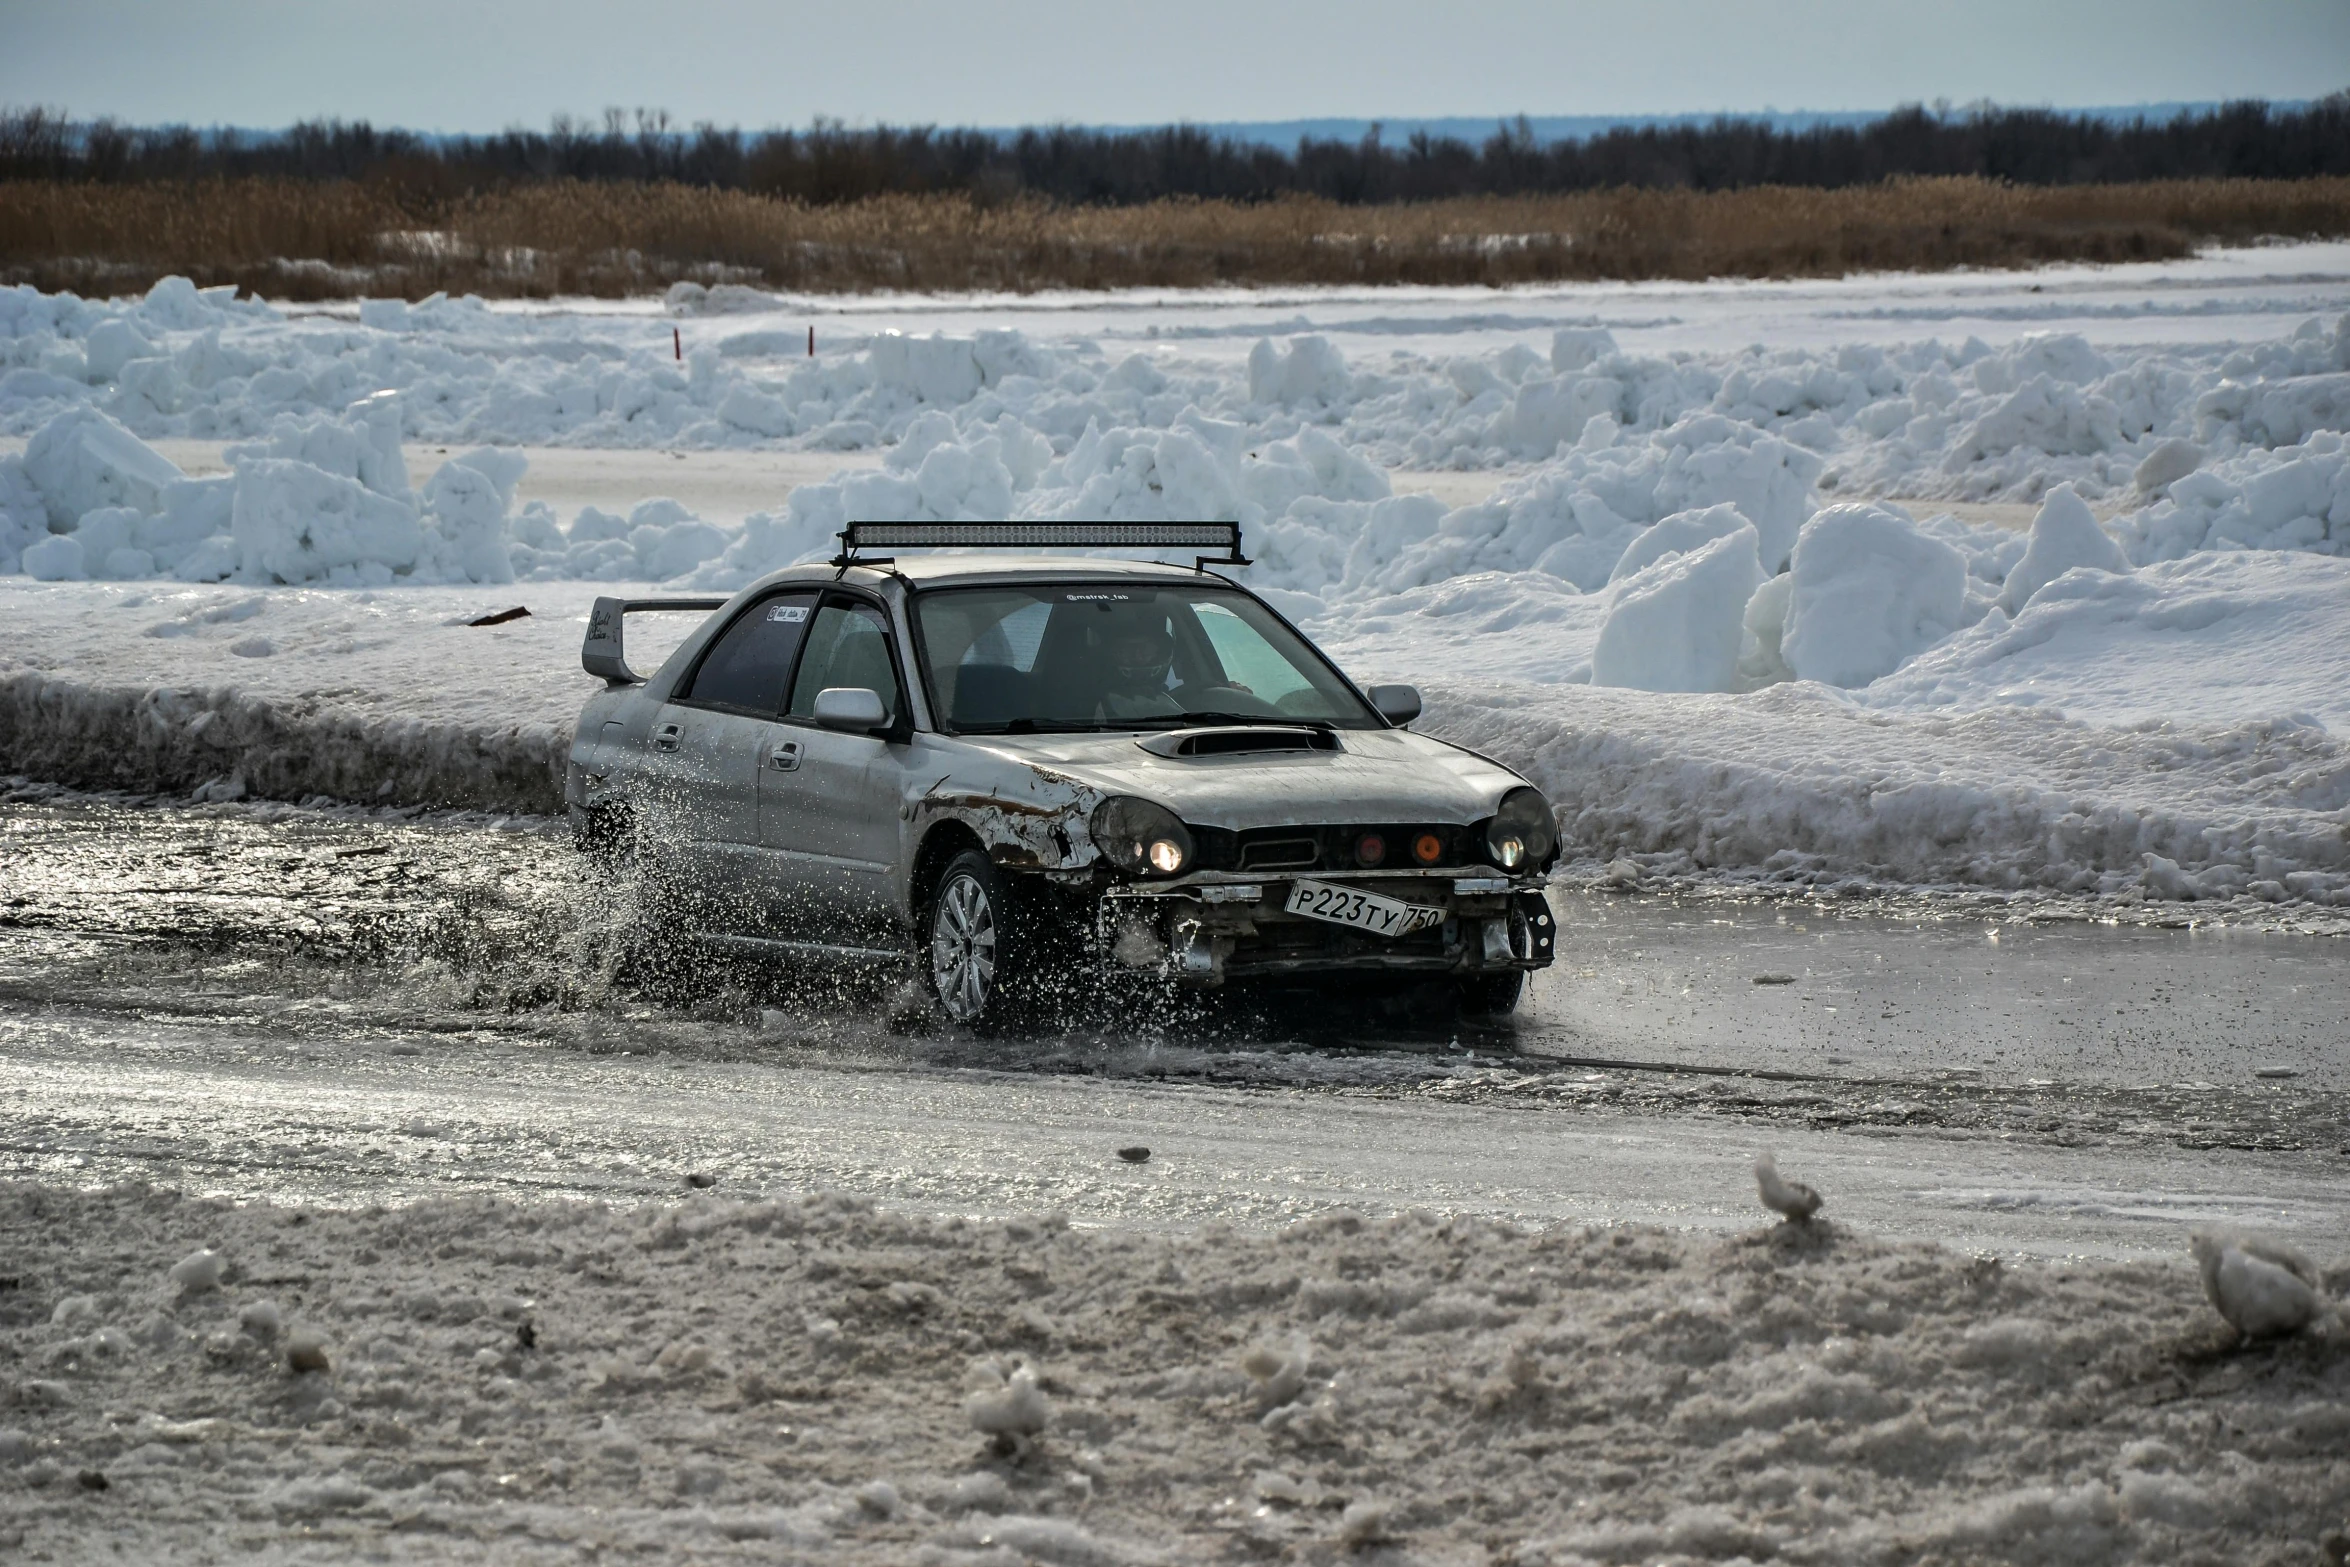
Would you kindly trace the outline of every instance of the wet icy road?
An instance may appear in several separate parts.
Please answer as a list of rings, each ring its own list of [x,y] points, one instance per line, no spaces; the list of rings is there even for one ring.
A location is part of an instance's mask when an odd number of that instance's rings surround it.
[[[2337,938],[2000,921],[1980,909],[1553,894],[1580,943],[1512,1028],[1464,1033],[1445,1019],[1223,1011],[1132,1031],[979,1043],[931,1029],[894,977],[812,973],[779,990],[731,979],[655,1003],[618,978],[567,849],[534,824],[393,821],[266,808],[152,809],[22,798],[0,807],[0,1171],[58,1181],[161,1180],[201,1191],[352,1202],[474,1187],[637,1196],[673,1190],[690,1170],[735,1188],[835,1186],[926,1209],[981,1213],[1059,1207],[1081,1222],[1270,1224],[1319,1207],[1436,1205],[1537,1219],[1750,1223],[1744,1162],[1761,1145],[1825,1188],[1840,1217],[1894,1234],[2004,1250],[2114,1254],[2175,1251],[2183,1224],[2221,1218],[2337,1238],[2350,1229],[2350,1092],[2341,1005],[2346,949]],[[1130,1167],[1113,1150],[1139,1141],[1155,1156]]]

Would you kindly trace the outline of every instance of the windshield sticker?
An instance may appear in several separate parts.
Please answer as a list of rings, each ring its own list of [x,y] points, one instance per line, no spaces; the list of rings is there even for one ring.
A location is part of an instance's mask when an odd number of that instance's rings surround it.
[[[808,619],[809,609],[806,605],[778,604],[770,608],[767,618],[770,622],[803,623]]]
[[[1072,592],[1064,595],[1064,600],[1071,603],[1090,602],[1127,602],[1131,600],[1131,594],[1105,592],[1083,593]]]

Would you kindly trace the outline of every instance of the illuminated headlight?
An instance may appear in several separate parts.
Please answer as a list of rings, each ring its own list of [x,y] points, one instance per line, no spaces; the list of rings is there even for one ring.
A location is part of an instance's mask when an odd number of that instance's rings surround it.
[[[1187,828],[1172,812],[1152,802],[1134,797],[1114,796],[1101,802],[1090,817],[1089,830],[1095,845],[1112,866],[1131,874],[1173,876],[1187,868],[1193,856],[1193,842]]]
[[[1521,787],[1508,792],[1485,832],[1488,856],[1497,866],[1510,871],[1538,868],[1549,860],[1557,840],[1554,814],[1547,800],[1532,787]]]

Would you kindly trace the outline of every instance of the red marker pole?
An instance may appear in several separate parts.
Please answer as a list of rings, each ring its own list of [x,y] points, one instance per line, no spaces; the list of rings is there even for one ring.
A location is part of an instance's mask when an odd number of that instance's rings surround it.
[[[680,330],[673,326],[673,350],[677,361],[682,363],[682,343]]]
[[[813,326],[811,323],[808,329],[807,351],[808,357],[813,358],[815,354],[815,335]]]

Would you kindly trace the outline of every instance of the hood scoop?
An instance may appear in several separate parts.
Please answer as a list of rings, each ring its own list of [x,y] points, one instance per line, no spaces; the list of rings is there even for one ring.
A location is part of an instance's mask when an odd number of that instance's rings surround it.
[[[1155,734],[1136,742],[1141,749],[1161,757],[1191,759],[1225,756],[1291,752],[1338,752],[1345,749],[1334,731],[1303,727],[1249,725],[1190,729]]]

